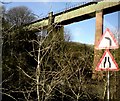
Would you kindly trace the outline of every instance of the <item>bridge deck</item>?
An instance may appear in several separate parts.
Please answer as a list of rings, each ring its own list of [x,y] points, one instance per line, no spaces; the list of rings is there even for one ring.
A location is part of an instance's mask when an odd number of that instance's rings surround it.
[[[54,23],[65,25],[75,22],[80,21],[87,19],[89,19],[93,17],[95,17],[95,12],[101,10],[103,10],[104,14],[112,13],[113,12],[118,11],[120,10],[120,0],[118,0],[119,2],[111,2],[101,1],[97,3],[91,3],[87,5],[74,8],[75,9],[71,9],[67,11],[66,11],[56,14],[52,15],[54,16]],[[48,22],[49,18],[47,17],[42,19],[41,19],[37,21],[30,23],[27,27],[29,26],[30,28],[30,30],[32,30],[42,27],[48,26]]]

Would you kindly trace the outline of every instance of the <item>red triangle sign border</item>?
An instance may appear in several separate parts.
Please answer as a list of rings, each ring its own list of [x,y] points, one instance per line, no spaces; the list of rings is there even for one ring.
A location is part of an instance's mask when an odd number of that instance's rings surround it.
[[[106,30],[106,31],[105,31],[97,44],[98,45],[94,48],[99,49],[114,49],[119,48],[118,42],[117,41],[112,33],[109,29],[108,27]],[[106,48],[104,47],[99,48],[99,46],[107,31],[109,32],[109,33],[116,45],[116,46],[113,47],[113,46],[109,48],[107,46]]]
[[[108,49],[107,48],[103,55],[96,67],[95,70],[98,71],[119,71],[118,65],[112,55]],[[104,58],[106,54],[107,52],[110,56],[116,67],[116,69],[111,69],[107,68],[105,69],[99,68],[99,66]]]

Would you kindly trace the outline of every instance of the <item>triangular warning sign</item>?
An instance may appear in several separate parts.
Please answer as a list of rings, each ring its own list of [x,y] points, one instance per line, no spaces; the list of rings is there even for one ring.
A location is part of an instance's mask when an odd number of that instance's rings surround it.
[[[98,64],[95,70],[98,71],[104,70],[104,71],[108,70],[113,71],[118,71],[118,69],[119,71],[118,66],[112,55],[109,51],[110,50],[106,50],[103,55]]]
[[[115,49],[119,48],[119,45],[117,41],[111,31],[107,28],[105,32],[102,36],[100,40],[95,48],[98,49]]]

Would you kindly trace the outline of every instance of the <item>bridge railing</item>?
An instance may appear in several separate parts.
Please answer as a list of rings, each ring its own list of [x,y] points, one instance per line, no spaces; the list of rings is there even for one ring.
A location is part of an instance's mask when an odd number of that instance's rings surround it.
[[[95,3],[95,1],[99,1],[97,0],[86,0],[86,2],[77,2],[77,4],[72,5],[68,7],[66,7],[58,11],[56,11],[55,10],[54,15],[67,11],[72,10],[74,8],[81,7],[91,3]],[[100,1],[102,0],[99,0]]]
[[[87,2],[77,2],[77,4],[72,5],[68,7],[66,7],[58,11],[55,11],[54,14],[55,15],[62,13],[64,13],[70,10],[74,9],[78,7],[82,7],[96,2],[96,3],[100,1],[104,1],[102,0],[84,0]],[[42,19],[47,18],[48,17],[48,13],[47,15],[39,16],[41,17],[36,20],[36,21]]]

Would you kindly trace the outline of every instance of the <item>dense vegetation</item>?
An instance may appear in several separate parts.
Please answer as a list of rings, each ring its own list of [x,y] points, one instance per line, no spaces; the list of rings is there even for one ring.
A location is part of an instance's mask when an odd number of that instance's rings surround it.
[[[106,73],[104,73],[104,78],[100,81],[91,79],[92,75],[92,70],[94,53],[94,49],[92,45],[89,45],[71,42],[66,42],[63,40],[58,40],[59,34],[61,34],[62,33],[58,31],[57,33],[51,31],[52,35],[51,39],[41,36],[37,37],[36,33],[34,32],[30,32],[27,30],[20,27],[16,29],[8,30],[11,26],[11,23],[3,18],[3,55],[2,53],[3,61],[3,65],[2,63],[3,71],[3,80],[2,85],[3,97],[3,101],[15,101],[13,100],[20,101],[98,101],[102,99],[106,99]],[[112,50],[112,54],[116,57],[117,62],[120,67],[120,48],[119,50],[113,51]],[[112,88],[111,92],[112,98],[114,97],[114,93],[116,93],[116,86]],[[113,76],[111,79],[112,84],[116,85],[116,80]],[[116,75],[116,73],[111,72],[111,75]]]

